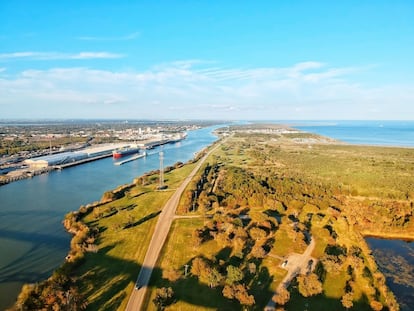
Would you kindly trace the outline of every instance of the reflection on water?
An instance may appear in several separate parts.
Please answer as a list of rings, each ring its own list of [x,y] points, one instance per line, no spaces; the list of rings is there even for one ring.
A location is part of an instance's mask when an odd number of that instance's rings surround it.
[[[390,240],[374,238],[366,238],[368,243],[373,252],[376,261],[380,269],[383,273],[385,275],[387,284],[395,295],[401,307],[401,311],[406,311],[411,310],[414,305],[414,243],[397,240]]]
[[[13,304],[23,283],[37,282],[48,277],[63,261],[68,251],[71,237],[64,229],[62,222],[64,215],[70,211],[78,209],[80,205],[99,200],[104,192],[119,185],[132,182],[134,178],[148,171],[157,169],[159,165],[158,148],[151,150],[154,155],[127,163],[116,167],[112,158],[108,158],[65,169],[61,171],[55,171],[29,179],[19,181],[0,187],[0,311]],[[178,161],[185,162],[192,158],[194,154],[218,139],[211,133],[217,126],[188,132],[188,138],[178,143],[163,146],[165,166],[172,165]]]

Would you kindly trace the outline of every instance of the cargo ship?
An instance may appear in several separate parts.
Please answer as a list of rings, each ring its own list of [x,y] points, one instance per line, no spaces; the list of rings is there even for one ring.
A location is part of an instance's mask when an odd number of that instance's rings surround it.
[[[136,146],[127,146],[125,147],[124,147],[114,150],[112,154],[113,154],[113,158],[115,158],[115,159],[130,155],[137,153],[139,153],[140,148]]]

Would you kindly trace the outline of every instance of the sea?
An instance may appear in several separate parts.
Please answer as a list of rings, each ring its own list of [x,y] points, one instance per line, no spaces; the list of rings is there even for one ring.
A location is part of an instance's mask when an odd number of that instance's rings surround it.
[[[289,121],[288,124],[295,128],[308,132],[326,136],[340,141],[352,144],[365,145],[394,146],[414,147],[414,120],[412,121]]]

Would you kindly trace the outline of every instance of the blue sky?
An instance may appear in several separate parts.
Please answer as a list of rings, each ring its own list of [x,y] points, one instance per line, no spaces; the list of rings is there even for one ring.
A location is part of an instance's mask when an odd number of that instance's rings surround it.
[[[43,118],[190,119],[256,119],[261,120],[302,119],[414,119],[414,1],[397,1],[171,1],[19,1],[5,0],[0,2],[0,118]]]

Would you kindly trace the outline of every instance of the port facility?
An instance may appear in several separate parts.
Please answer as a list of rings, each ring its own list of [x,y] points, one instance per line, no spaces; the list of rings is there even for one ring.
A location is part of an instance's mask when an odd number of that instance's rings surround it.
[[[33,158],[25,160],[24,164],[29,166],[32,169],[42,169],[47,167],[60,166],[64,165],[69,166],[68,164],[74,163],[73,164],[81,162],[82,163],[87,162],[88,159],[93,160],[108,156],[112,156],[112,152],[117,149],[124,147],[129,145],[124,143],[117,144],[107,144],[99,145],[87,148],[77,151],[69,152],[65,152]]]
[[[125,143],[120,143],[102,144],[79,150],[59,153],[27,159],[23,163],[33,170],[39,170],[47,168],[62,168],[87,162],[100,159],[106,157],[112,156],[113,152],[125,148],[130,148],[132,144],[123,142]],[[136,144],[136,146],[142,149],[151,149],[155,147],[169,143],[174,143],[182,140],[186,138],[186,133],[180,133],[180,134],[165,136],[160,138],[149,140]]]

